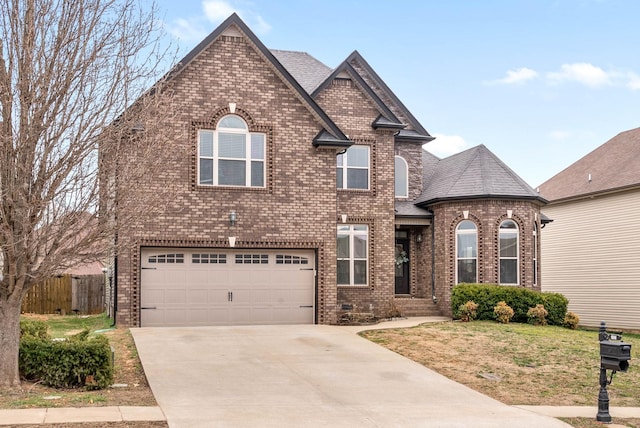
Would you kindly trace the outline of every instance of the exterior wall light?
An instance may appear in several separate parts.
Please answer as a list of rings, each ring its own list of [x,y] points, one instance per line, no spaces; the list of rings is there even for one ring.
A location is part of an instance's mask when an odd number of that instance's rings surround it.
[[[417,243],[421,243],[423,241],[423,237],[422,234],[417,234],[416,237],[416,241]]]
[[[237,215],[235,211],[231,211],[231,212],[229,215],[229,222],[230,226],[235,226],[237,221]]]

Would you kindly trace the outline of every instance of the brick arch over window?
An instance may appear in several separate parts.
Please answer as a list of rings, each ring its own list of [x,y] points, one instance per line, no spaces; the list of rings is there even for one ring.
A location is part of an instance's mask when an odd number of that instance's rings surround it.
[[[198,130],[203,129],[207,129],[216,130],[219,120],[228,115],[235,115],[243,119],[247,125],[249,132],[262,133],[266,135],[265,160],[265,187],[260,189],[250,188],[251,187],[242,188],[238,187],[231,190],[233,192],[273,192],[274,168],[274,128],[272,124],[261,123],[257,122],[249,112],[241,107],[236,107],[233,113],[231,112],[229,106],[220,108],[213,113],[208,120],[194,121],[191,122],[190,138],[191,144],[191,189],[200,191],[211,192],[219,192],[224,190],[220,188],[198,186],[198,179],[197,175],[198,167]],[[224,188],[225,191],[229,191],[229,188]]]
[[[482,222],[479,217],[469,213],[466,219],[463,214],[455,217],[449,225],[447,233],[449,237],[448,242],[449,241],[447,258],[449,267],[448,272],[448,277],[450,288],[455,287],[457,265],[456,260],[456,228],[462,221],[467,220],[471,221],[476,225],[477,231],[477,268],[478,270],[477,275],[478,283],[483,283],[485,276],[483,269],[484,263],[484,249],[482,244],[484,240],[484,228]]]
[[[518,286],[524,286],[525,274],[525,241],[525,223],[522,218],[513,213],[510,219],[506,213],[495,220],[494,229],[495,230],[493,238],[494,244],[494,268],[496,273],[496,277],[498,284],[500,281],[500,277],[499,273],[500,265],[500,226],[504,221],[509,220],[515,222],[518,228],[518,270],[519,280]]]

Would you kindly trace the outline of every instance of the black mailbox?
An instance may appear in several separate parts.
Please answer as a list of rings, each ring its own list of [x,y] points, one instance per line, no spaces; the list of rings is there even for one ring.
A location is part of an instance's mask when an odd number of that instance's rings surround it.
[[[601,365],[603,368],[615,371],[619,371],[626,372],[629,366],[628,362],[631,358],[631,344],[626,342],[605,340],[600,342],[600,347]]]

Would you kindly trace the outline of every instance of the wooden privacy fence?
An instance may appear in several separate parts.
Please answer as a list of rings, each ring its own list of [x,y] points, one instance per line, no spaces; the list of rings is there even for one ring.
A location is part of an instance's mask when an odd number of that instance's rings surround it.
[[[54,314],[52,313],[70,314],[74,313],[81,314],[97,314],[104,311],[104,275],[73,276],[69,274],[49,279],[32,287],[23,300],[21,309],[23,313]]]

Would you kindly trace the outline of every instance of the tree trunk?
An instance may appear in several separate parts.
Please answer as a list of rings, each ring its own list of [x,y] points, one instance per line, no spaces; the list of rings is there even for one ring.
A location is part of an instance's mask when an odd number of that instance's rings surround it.
[[[7,298],[3,296],[0,301],[0,335],[0,390],[5,389],[16,388],[20,386],[20,382],[18,361],[19,349],[20,327],[21,299],[11,295]]]

